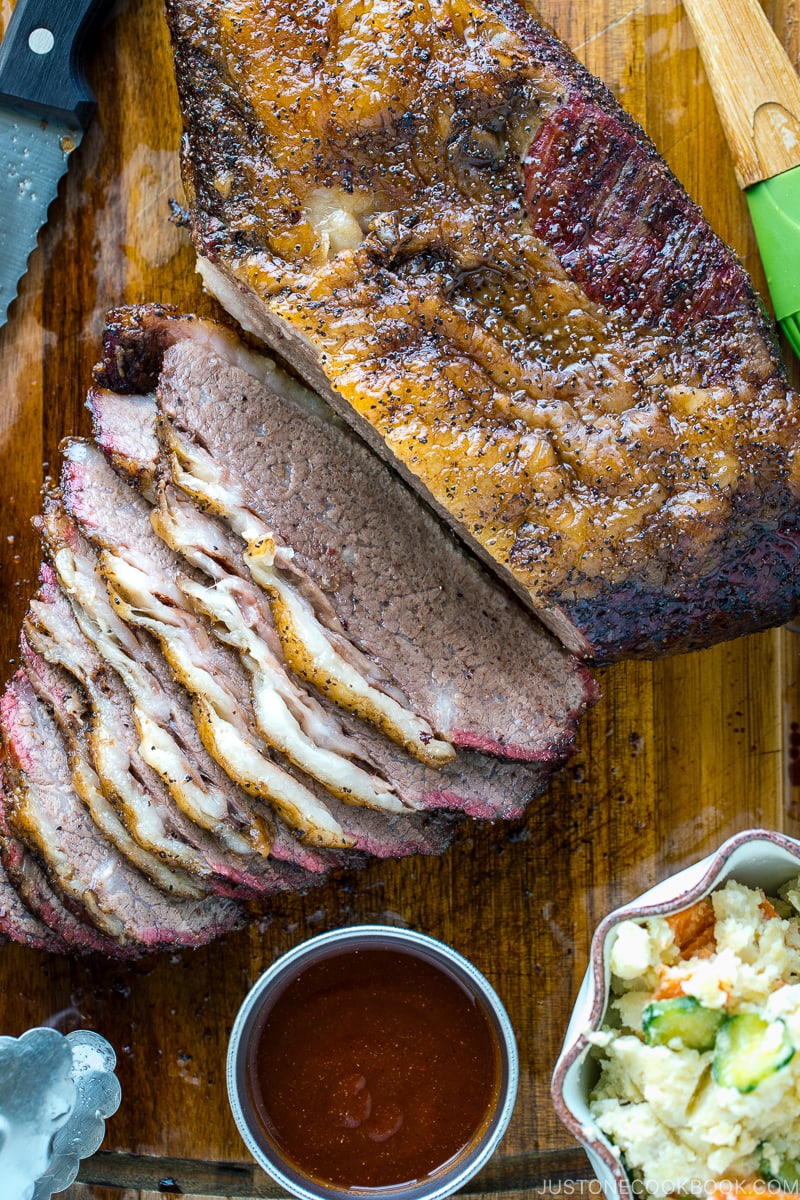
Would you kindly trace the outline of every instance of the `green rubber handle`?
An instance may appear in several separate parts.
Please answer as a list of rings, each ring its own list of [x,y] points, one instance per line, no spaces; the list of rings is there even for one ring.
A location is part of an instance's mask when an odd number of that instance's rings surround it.
[[[787,317],[783,318],[780,322],[780,328],[785,335],[796,356],[800,359],[800,309],[799,311]]]
[[[780,321],[800,311],[800,165],[750,187],[745,191],[774,309],[776,320]]]

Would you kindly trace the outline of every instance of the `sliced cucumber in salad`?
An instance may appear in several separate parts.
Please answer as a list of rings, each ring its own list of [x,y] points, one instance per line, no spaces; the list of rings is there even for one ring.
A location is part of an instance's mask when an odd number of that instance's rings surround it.
[[[785,1191],[800,1192],[800,1162],[787,1157],[781,1160],[777,1170],[773,1170],[765,1156],[762,1156],[760,1164],[760,1174],[765,1181],[777,1184]]]
[[[704,1007],[695,997],[681,996],[659,1001],[653,1001],[646,1006],[643,1013],[642,1024],[646,1042],[650,1045],[668,1045],[675,1040],[683,1047],[700,1051],[710,1050],[714,1047],[718,1031],[726,1019],[724,1012]]]
[[[732,1087],[743,1093],[749,1093],[765,1079],[790,1061],[795,1051],[784,1022],[780,1019],[769,1021],[754,1013],[741,1013],[728,1017],[721,1025],[716,1036],[712,1069],[713,1077],[719,1085]]]

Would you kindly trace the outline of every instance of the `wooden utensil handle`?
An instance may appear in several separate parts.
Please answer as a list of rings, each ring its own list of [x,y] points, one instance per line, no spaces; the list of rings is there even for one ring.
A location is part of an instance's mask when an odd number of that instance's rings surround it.
[[[800,80],[757,0],[684,0],[684,6],[693,28],[732,153],[738,182],[744,188],[800,165]]]

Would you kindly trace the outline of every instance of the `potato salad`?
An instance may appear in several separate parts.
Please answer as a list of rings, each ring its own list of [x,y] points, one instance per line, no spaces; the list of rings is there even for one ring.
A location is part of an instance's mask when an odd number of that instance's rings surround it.
[[[619,1150],[640,1195],[709,1194],[717,1184],[732,1183],[734,1191],[751,1195],[800,1188],[800,983],[800,876],[773,897],[733,881],[676,916],[622,922],[611,950],[612,996],[604,1026],[591,1036],[601,1069],[591,1099],[591,1110],[601,1130]]]

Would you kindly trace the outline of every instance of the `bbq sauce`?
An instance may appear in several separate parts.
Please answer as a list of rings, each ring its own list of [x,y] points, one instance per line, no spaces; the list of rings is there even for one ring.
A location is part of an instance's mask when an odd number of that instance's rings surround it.
[[[296,1171],[317,1181],[341,1188],[383,1188],[428,1177],[470,1145],[487,1125],[497,1101],[501,1079],[500,1055],[496,1036],[478,999],[451,974],[416,956],[392,950],[365,949],[334,954],[303,968],[265,1012],[254,1029],[248,1065],[250,1099],[266,1139]]]

